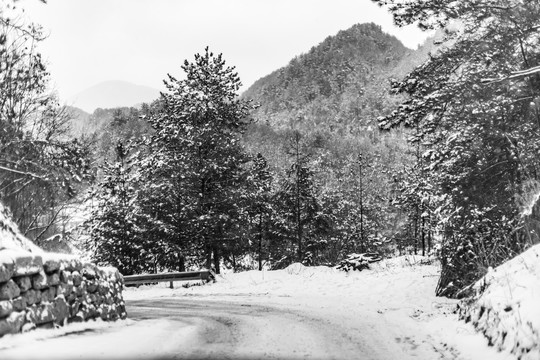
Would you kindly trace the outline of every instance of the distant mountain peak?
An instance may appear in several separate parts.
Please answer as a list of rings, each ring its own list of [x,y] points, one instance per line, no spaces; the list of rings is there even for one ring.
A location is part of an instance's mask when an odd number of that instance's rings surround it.
[[[97,84],[84,90],[72,97],[68,99],[67,103],[77,107],[91,114],[96,108],[109,108],[134,106],[141,103],[150,102],[156,99],[160,96],[159,90],[147,86],[137,85],[127,81],[119,80],[109,80]]]

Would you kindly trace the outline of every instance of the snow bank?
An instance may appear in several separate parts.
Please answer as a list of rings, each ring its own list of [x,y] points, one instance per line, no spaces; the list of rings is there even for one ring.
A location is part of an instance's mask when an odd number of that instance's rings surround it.
[[[540,359],[540,244],[529,249],[522,254],[496,268],[489,271],[485,276],[473,285],[474,295],[460,304],[460,315],[462,319],[473,324],[477,330],[481,332],[500,350],[507,351],[524,360]]]
[[[411,285],[416,282],[418,276],[437,278],[439,271],[439,265],[420,266],[427,258],[419,256],[402,256],[397,258],[387,259],[377,263],[370,264],[370,270],[365,270],[361,272],[345,272],[335,268],[324,266],[305,266],[299,263],[293,263],[283,270],[261,271],[255,270],[217,275],[216,283],[203,286],[191,286],[187,288],[182,287],[177,283],[175,289],[171,290],[168,283],[127,288],[124,295],[131,300],[153,297],[181,296],[193,294],[206,295],[262,296],[270,294],[280,297],[290,297],[308,295],[326,296],[338,293],[342,296],[358,297],[365,298],[365,292],[369,290],[381,298],[392,298],[395,290],[412,295],[419,289],[414,289]],[[434,296],[434,288],[427,287],[424,281],[417,285],[422,287],[421,294],[429,293],[429,302]],[[199,285],[200,282],[192,282],[187,285]],[[414,295],[415,301],[418,296]]]

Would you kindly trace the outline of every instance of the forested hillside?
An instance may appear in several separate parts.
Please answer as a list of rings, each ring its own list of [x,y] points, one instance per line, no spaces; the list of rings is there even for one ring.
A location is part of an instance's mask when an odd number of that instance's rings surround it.
[[[150,105],[146,104],[136,107],[122,107],[106,109],[100,108],[96,109],[91,115],[78,108],[74,107],[67,107],[66,111],[70,116],[70,136],[76,138],[84,139],[92,151],[92,162],[94,167],[99,167],[106,161],[112,161],[115,159],[114,146],[119,141],[124,141],[133,140],[140,137],[145,134],[149,134],[150,128],[147,122],[140,118],[144,114],[149,112]]]
[[[394,37],[386,34],[376,24],[359,24],[326,39],[308,52],[293,59],[290,64],[259,80],[241,96],[252,101],[258,106],[253,112],[254,121],[243,138],[246,148],[253,153],[260,152],[268,161],[270,167],[275,174],[276,182],[293,180],[298,177],[290,172],[304,155],[303,166],[311,172],[314,195],[332,222],[332,231],[324,236],[333,239],[325,244],[338,247],[326,261],[334,262],[348,251],[373,251],[382,253],[405,252],[429,252],[433,247],[433,225],[423,193],[410,185],[419,159],[418,148],[406,142],[410,133],[399,129],[382,134],[378,128],[378,117],[389,114],[403,98],[390,93],[391,81],[401,77],[428,58],[428,53],[436,49],[431,38],[415,51],[406,48]]]
[[[396,104],[398,100],[388,95],[389,79],[400,77],[413,67],[412,63],[407,70],[401,65],[414,52],[402,45],[398,39],[383,32],[379,26],[374,24],[359,24],[327,38],[308,52],[293,59],[288,65],[257,81],[243,94],[244,98],[252,99],[261,105],[253,115],[260,121],[270,123],[274,129],[292,127],[300,130],[313,129],[345,133],[373,128],[376,118]]]

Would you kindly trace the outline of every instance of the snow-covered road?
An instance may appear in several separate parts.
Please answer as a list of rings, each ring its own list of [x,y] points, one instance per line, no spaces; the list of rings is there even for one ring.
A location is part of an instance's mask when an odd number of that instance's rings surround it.
[[[213,300],[211,296],[191,296],[181,298],[177,297],[128,301],[127,306],[131,320],[124,326],[101,327],[84,331],[76,331],[42,341],[36,340],[0,352],[0,359],[71,359],[129,358],[245,359],[395,359],[398,354],[400,359],[429,359],[448,358],[433,347],[415,343],[414,336],[393,337],[394,329],[387,327],[381,314],[374,316],[368,313],[352,316],[346,313],[339,317],[334,310],[321,303],[320,307],[292,305],[289,299],[276,299],[254,296],[232,296],[228,299]],[[385,329],[385,334],[379,331]]]
[[[384,341],[385,337],[375,332],[373,326],[366,318],[340,319],[307,309],[295,308],[285,304],[259,305],[247,298],[236,297],[228,301],[216,301],[206,297],[169,298],[129,301],[127,305],[131,320],[124,326],[99,327],[95,329],[75,330],[43,341],[38,339],[0,351],[0,359],[74,359],[127,358],[248,359],[395,359],[396,349],[389,348]],[[398,347],[400,342],[393,342],[393,347]]]
[[[0,340],[0,359],[85,359],[114,358],[145,359],[149,358],[256,359],[424,359],[496,360],[509,358],[488,347],[485,339],[474,331],[470,325],[460,322],[452,312],[455,302],[447,299],[434,297],[433,292],[439,267],[430,265],[389,266],[360,273],[347,274],[327,268],[305,268],[298,264],[285,270],[266,272],[247,272],[221,276],[215,284],[170,290],[164,284],[127,290],[125,294],[129,320],[113,324],[79,325],[47,332],[41,330]]]
[[[245,303],[239,299],[229,302],[196,298],[186,299],[170,298],[153,302],[147,301],[137,301],[130,304],[132,318],[160,319],[166,318],[170,321],[176,321],[183,326],[192,330],[188,341],[181,341],[174,354],[187,358],[208,358],[212,359],[235,358],[253,358],[286,359],[290,358],[341,359],[384,359],[392,357],[379,357],[372,345],[364,341],[370,328],[360,323],[358,328],[350,328],[310,313],[274,304],[270,306]]]

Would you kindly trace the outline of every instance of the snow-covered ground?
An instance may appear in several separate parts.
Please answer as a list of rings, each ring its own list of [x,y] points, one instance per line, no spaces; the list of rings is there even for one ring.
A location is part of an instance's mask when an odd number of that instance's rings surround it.
[[[367,323],[371,339],[379,349],[381,358],[390,358],[449,359],[512,359],[508,354],[499,353],[489,346],[487,340],[469,325],[459,321],[455,311],[456,301],[438,297],[434,293],[439,273],[439,265],[420,264],[426,260],[421,257],[407,256],[388,260],[371,265],[371,270],[345,273],[328,267],[305,267],[300,264],[294,264],[286,269],[277,271],[251,271],[219,276],[215,284],[186,288],[168,289],[167,284],[129,289],[124,296],[132,300],[154,297],[185,297],[200,301],[208,300],[271,305],[281,308],[304,312],[316,318],[325,319],[332,325],[341,325],[350,330]]]
[[[305,267],[297,263],[278,271],[252,271],[219,275],[216,283],[185,288],[176,283],[176,289],[168,289],[168,283],[127,289],[124,294],[132,320],[108,326],[99,323],[83,325],[92,332],[75,335],[70,325],[61,330],[69,335],[41,341],[32,333],[0,339],[0,358],[48,358],[52,357],[73,358],[106,357],[137,358],[182,356],[188,358],[288,358],[347,359],[351,358],[374,359],[516,359],[513,355],[497,352],[471,325],[458,320],[458,315],[454,313],[456,301],[433,296],[440,268],[435,264],[419,264],[425,260],[419,257],[401,257],[372,265],[372,270],[348,273],[325,267]],[[59,353],[59,348],[71,350]]]
[[[475,294],[471,299],[463,304],[461,312],[464,319],[471,322],[480,331],[498,348],[515,354],[523,360],[540,360],[540,243],[495,269],[491,269],[488,273],[473,286]]]

